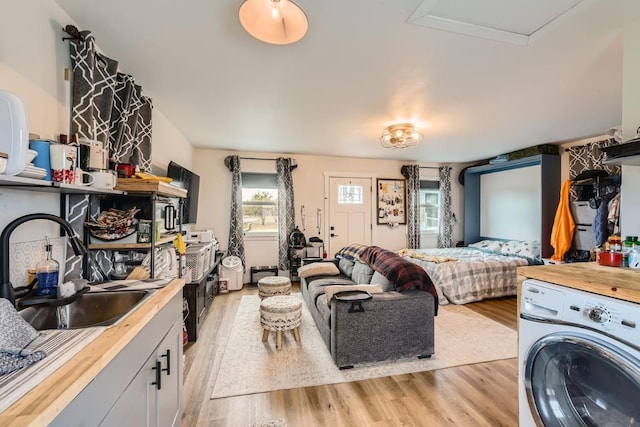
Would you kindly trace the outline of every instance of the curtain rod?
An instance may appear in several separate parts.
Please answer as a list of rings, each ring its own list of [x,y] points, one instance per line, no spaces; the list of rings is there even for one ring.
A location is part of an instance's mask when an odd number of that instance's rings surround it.
[[[423,166],[419,166],[420,169],[439,169],[439,167],[433,167]]]
[[[239,157],[240,159],[247,160],[258,160],[271,161],[275,161],[278,159],[276,158],[265,158],[247,157]]]

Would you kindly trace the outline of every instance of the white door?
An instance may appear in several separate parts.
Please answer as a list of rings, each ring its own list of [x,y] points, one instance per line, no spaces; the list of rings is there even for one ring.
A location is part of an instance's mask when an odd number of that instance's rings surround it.
[[[372,178],[357,178],[329,177],[329,228],[328,233],[329,241],[327,250],[329,257],[333,257],[338,250],[345,246],[355,243],[370,245],[372,234],[371,214],[372,210]]]

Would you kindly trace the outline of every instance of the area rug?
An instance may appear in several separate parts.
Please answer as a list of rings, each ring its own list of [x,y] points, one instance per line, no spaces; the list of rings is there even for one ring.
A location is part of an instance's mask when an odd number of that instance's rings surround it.
[[[408,373],[426,371],[516,357],[517,353],[517,332],[461,305],[440,306],[435,325],[435,352],[430,359],[409,359],[361,365],[351,369],[341,370],[336,367],[304,302],[303,307],[303,320],[300,328],[301,342],[295,342],[292,332],[283,334],[283,347],[278,352],[275,348],[275,337],[272,333],[268,342],[263,343],[259,315],[260,298],[256,294],[242,297],[218,371],[211,374],[215,376],[212,399],[287,389],[355,381]]]

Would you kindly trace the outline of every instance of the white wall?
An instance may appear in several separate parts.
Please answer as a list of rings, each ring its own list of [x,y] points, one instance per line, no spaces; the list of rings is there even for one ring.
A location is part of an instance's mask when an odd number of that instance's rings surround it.
[[[68,24],[78,25],[83,30],[81,23],[77,24],[52,0],[42,0],[24,1],[4,1],[0,9],[0,89],[13,92],[23,100],[26,109],[29,131],[47,139],[57,139],[58,134],[69,134],[70,85],[64,78],[64,69],[70,67],[68,42],[63,42],[63,27]],[[165,166],[172,159],[187,167],[191,166],[192,146],[155,106],[153,112],[153,162]],[[13,219],[23,214],[38,211],[59,214],[59,195],[17,191],[0,188],[0,230]],[[55,225],[39,225],[35,228],[20,227],[12,237],[12,241],[40,239],[46,234],[56,233]],[[153,93],[144,92],[148,96],[153,97]],[[144,89],[144,82],[138,81]]]
[[[240,153],[230,151],[195,148],[194,153],[193,170],[201,176],[198,222],[199,228],[212,228],[223,250],[227,248],[230,217],[229,205],[231,198],[231,174],[224,164],[224,157],[238,153],[241,157],[276,158],[280,156],[293,157],[299,166],[293,172],[296,225],[301,226],[300,207],[304,204],[306,211],[305,223],[307,230],[305,234],[307,239],[318,234],[315,227],[317,208],[322,209],[323,223],[326,216],[324,186],[326,172],[365,174],[380,178],[402,178],[400,168],[406,161],[320,156],[292,155],[288,154],[244,152]],[[244,241],[248,266],[256,265],[277,264],[277,241],[273,238],[263,238]],[[394,229],[374,223],[372,239],[373,244],[393,250],[406,247],[406,226],[400,226]],[[457,167],[452,170],[452,186],[453,210],[460,221],[454,227],[454,240],[462,240],[462,193],[456,177],[461,167]],[[274,161],[261,161],[241,160],[241,166],[244,171],[274,171]],[[323,225],[320,238],[326,242],[327,235]],[[435,246],[435,239],[423,245]],[[247,274],[244,282],[248,281]]]
[[[623,76],[623,136],[625,140],[635,137],[637,129],[640,125],[640,77],[640,29],[640,3],[636,0],[625,0],[625,34]],[[621,199],[620,205],[621,211],[620,215],[622,236],[633,235],[640,236],[640,200],[638,188],[640,184],[640,167],[623,165],[622,170]]]

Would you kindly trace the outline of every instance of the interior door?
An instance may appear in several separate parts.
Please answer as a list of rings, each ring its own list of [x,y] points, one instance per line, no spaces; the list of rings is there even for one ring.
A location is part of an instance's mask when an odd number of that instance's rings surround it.
[[[372,231],[371,215],[372,209],[372,178],[361,178],[329,177],[329,211],[328,254],[331,258],[338,250],[347,245],[355,243],[359,243],[367,245],[371,245]]]

